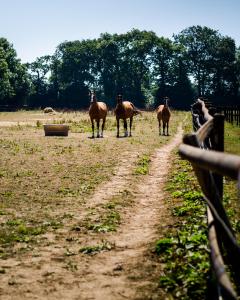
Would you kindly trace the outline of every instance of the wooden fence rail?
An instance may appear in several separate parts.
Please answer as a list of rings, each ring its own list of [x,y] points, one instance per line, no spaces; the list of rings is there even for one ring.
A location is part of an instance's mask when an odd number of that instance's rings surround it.
[[[238,294],[240,294],[240,247],[237,242],[230,222],[222,203],[223,193],[223,176],[227,176],[235,180],[240,180],[240,156],[223,153],[224,149],[224,116],[220,114],[210,115],[204,101],[198,99],[192,107],[193,128],[195,132],[184,136],[183,141],[179,148],[179,154],[184,158],[190,161],[192,165],[201,188],[207,205],[207,210],[208,226],[209,230],[208,234],[211,256],[212,267],[217,286],[216,293],[213,299],[238,299]],[[231,271],[231,279],[226,269]]]

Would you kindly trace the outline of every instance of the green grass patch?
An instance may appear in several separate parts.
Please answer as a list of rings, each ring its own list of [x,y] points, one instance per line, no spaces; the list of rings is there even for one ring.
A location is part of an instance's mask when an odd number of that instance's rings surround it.
[[[113,249],[114,245],[105,240],[103,240],[102,243],[96,245],[86,246],[83,247],[79,249],[79,252],[84,254],[93,255],[94,255],[100,252],[105,251],[111,251],[109,250]]]
[[[229,123],[225,122],[225,134],[224,132],[225,146],[224,144],[225,150],[223,151],[230,153],[238,155],[240,155],[240,127],[233,125]]]
[[[199,187],[189,164],[175,155],[174,160],[174,167],[177,171],[171,173],[166,189],[169,193],[169,207],[171,207],[171,212],[176,221],[177,227],[170,232],[166,233],[166,236],[156,242],[155,252],[159,255],[161,261],[165,264],[164,273],[160,278],[159,282],[161,287],[165,289],[170,298],[187,299],[204,299],[206,295],[207,282],[209,278],[210,266],[207,234],[206,211],[206,207]]]
[[[224,194],[223,201],[226,211],[231,223],[234,230],[239,243],[240,243],[240,203],[239,199],[240,195],[240,191],[237,186],[237,182],[228,178],[224,178]],[[240,129],[238,126],[225,122],[225,152],[240,156]]]
[[[166,233],[164,237],[156,242],[155,252],[159,255],[161,261],[165,264],[164,273],[160,278],[160,286],[164,288],[168,295],[169,299],[205,299],[209,297],[208,284],[210,281],[210,257],[208,245],[208,235],[206,211],[206,206],[202,196],[201,190],[198,184],[190,163],[181,159],[175,154],[173,168],[166,189],[169,193],[169,206],[176,225],[172,231]],[[240,237],[240,208],[236,182],[229,179],[225,178],[224,183],[224,197],[223,202],[231,223],[239,240]],[[240,155],[240,133],[239,128],[230,124],[226,123],[225,130],[225,151],[229,153]]]
[[[7,227],[0,229],[0,243],[4,245],[8,244],[9,245],[10,245],[17,242],[30,242],[34,240],[34,236],[36,236],[45,233],[46,229],[44,226],[28,226],[23,223],[15,223],[15,225],[11,224],[7,224],[10,225],[8,226],[15,227],[10,230],[9,231]]]
[[[104,212],[100,219],[99,219],[93,223],[87,223],[86,227],[88,230],[92,230],[96,232],[105,232],[116,231],[117,226],[120,224],[120,215],[118,211],[115,211],[111,209]]]
[[[148,156],[150,155],[144,154],[139,158],[139,160],[137,162],[137,166],[135,170],[134,169],[134,174],[137,175],[144,175],[148,174],[149,170],[149,165],[151,161],[150,157]]]

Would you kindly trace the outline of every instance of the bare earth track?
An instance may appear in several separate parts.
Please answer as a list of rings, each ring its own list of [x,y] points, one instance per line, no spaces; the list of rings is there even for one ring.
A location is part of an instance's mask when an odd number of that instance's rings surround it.
[[[117,236],[112,236],[111,241],[116,247],[110,252],[105,252],[98,255],[96,261],[92,260],[88,268],[88,273],[81,285],[82,295],[83,299],[135,299],[135,291],[133,286],[129,285],[128,276],[130,271],[128,265],[132,265],[139,260],[146,250],[150,242],[157,238],[156,229],[160,221],[164,221],[165,210],[163,201],[164,197],[163,187],[165,182],[167,173],[171,162],[170,159],[171,151],[180,143],[183,130],[179,129],[177,135],[172,139],[170,143],[157,150],[152,158],[150,173],[144,183],[139,185],[136,191],[138,195],[137,200],[138,204],[134,211],[129,212],[125,217],[125,222],[121,227]],[[93,277],[93,272],[98,269],[98,275]],[[83,292],[85,289],[86,293]]]
[[[144,181],[137,184],[135,188],[135,204],[131,207],[126,209],[117,232],[107,233],[103,236],[113,247],[108,251],[103,251],[93,256],[82,254],[75,255],[73,260],[69,260],[67,267],[63,267],[63,262],[67,258],[63,256],[64,239],[53,235],[51,244],[47,247],[39,246],[38,255],[28,254],[22,260],[15,258],[9,259],[4,262],[5,268],[9,267],[9,271],[1,282],[0,293],[0,299],[8,300],[17,299],[83,299],[113,300],[128,299],[148,299],[138,295],[137,291],[143,286],[149,284],[146,278],[134,279],[137,273],[135,269],[141,264],[145,268],[149,263],[145,253],[149,249],[149,245],[159,237],[157,231],[159,224],[164,225],[167,218],[167,210],[164,205],[164,199],[165,195],[163,190],[169,168],[171,164],[171,152],[181,141],[183,131],[180,126],[177,133],[167,144],[156,151],[151,158],[150,171],[148,175],[144,176]],[[118,192],[124,189],[131,171],[132,164],[136,159],[136,153],[129,158],[121,161],[119,168],[109,182],[92,196],[90,208],[101,204]],[[159,295],[150,299],[161,299]],[[67,232],[62,232],[66,239]],[[89,240],[92,237],[84,237]]]

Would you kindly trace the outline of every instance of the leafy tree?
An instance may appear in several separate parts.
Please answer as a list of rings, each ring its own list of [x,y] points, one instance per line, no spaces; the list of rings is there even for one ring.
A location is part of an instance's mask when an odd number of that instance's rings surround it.
[[[53,58],[53,64],[51,70],[53,75],[50,77],[51,83],[54,86],[58,88],[58,98],[60,106],[65,106],[73,108],[80,108],[88,106],[88,86],[94,83],[94,77],[92,73],[94,69],[94,65],[96,60],[96,40],[82,40],[84,41],[65,42],[59,45]]]
[[[212,88],[214,97],[219,99],[223,98],[236,97],[238,91],[236,71],[236,62],[235,57],[236,49],[234,40],[228,37],[222,37],[215,46],[215,52],[213,56],[212,69],[212,81],[210,87]]]
[[[197,91],[199,96],[207,96],[213,99],[218,97],[218,104],[219,102],[219,96],[223,102],[224,97],[232,97],[236,92],[237,85],[236,82],[236,72],[234,72],[235,64],[235,42],[231,38],[222,36],[215,30],[206,27],[196,26],[192,26],[180,32],[180,34],[175,37],[176,42],[185,47],[185,60],[188,60],[189,74],[193,76],[197,86]]]
[[[21,106],[21,105],[25,104],[25,100],[29,92],[29,80],[26,68],[20,61],[17,57],[16,51],[14,50],[12,45],[4,38],[0,38],[0,104],[7,105]]]
[[[153,31],[142,31],[134,29],[124,34],[114,34],[104,33],[97,40],[67,41],[60,44],[53,56],[43,56],[38,58],[32,63],[24,65],[16,57],[16,53],[11,44],[4,38],[0,38],[0,104],[9,104],[20,105],[24,104],[29,93],[28,103],[32,106],[54,105],[54,107],[85,108],[89,106],[89,89],[95,89],[99,98],[107,102],[109,106],[115,106],[115,98],[118,93],[122,93],[124,98],[133,101],[136,105],[141,107],[159,104],[162,97],[169,96],[171,100],[170,104],[177,108],[188,108],[194,97],[203,95],[222,103],[231,101],[236,103],[239,98],[240,75],[240,62],[239,49],[236,50],[235,41],[229,37],[223,37],[217,31],[207,27],[193,26],[182,31],[171,40],[163,37],[157,37]]]
[[[48,79],[46,75],[48,74],[50,70],[51,56],[48,55],[37,58],[33,63],[26,64],[27,67],[30,75],[31,81],[31,94],[29,102],[30,106],[40,106],[47,105],[48,103]]]
[[[189,61],[190,73],[194,78],[197,84],[198,94],[199,96],[207,94],[208,90],[208,83],[210,79],[210,74],[211,64],[213,60],[214,47],[219,39],[219,35],[217,31],[206,27],[197,26],[193,26],[181,31],[179,35],[175,36],[176,41],[184,46],[186,50],[186,57]]]
[[[6,103],[6,100],[14,96],[14,91],[10,81],[11,75],[8,68],[8,64],[6,59],[6,55],[4,50],[1,46],[0,48],[0,103]]]
[[[170,87],[175,83],[175,77],[173,69],[174,69],[174,59],[175,47],[172,41],[163,37],[157,39],[157,41],[154,46],[152,54],[153,60],[153,66],[152,70],[153,80],[157,87],[155,94],[156,100],[156,104],[159,104],[160,99],[166,96],[170,96]]]
[[[234,69],[234,75],[235,81],[234,88],[235,104],[239,103],[240,95],[240,46],[236,51],[236,57]]]
[[[121,66],[120,64],[121,81],[123,92],[127,97],[131,99],[140,106],[144,106],[148,102],[146,90],[150,89],[151,83],[150,72],[150,68],[152,64],[152,58],[151,53],[155,44],[157,40],[157,36],[153,32],[141,31],[135,29],[125,35],[121,36],[124,48],[121,54]]]
[[[175,53],[174,57],[174,61],[172,73],[175,77],[172,82],[170,89],[169,96],[170,94],[170,99],[172,99],[173,106],[176,108],[187,109],[189,109],[191,104],[193,103],[194,97],[196,97],[196,95],[194,91],[194,88],[189,78],[188,73],[188,68],[187,63],[184,59],[184,55],[180,46],[180,48],[177,47]]]

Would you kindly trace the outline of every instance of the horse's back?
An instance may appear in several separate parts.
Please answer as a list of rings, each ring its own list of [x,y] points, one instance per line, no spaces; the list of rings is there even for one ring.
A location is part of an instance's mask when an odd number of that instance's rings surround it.
[[[168,122],[169,118],[170,118],[171,114],[169,107],[164,107],[162,114],[162,119],[163,117],[164,121]]]
[[[107,105],[103,102],[98,102],[99,110],[102,112],[107,114]]]
[[[165,105],[159,105],[157,109],[157,118],[160,119],[162,118],[162,113],[164,106]]]
[[[115,114],[118,118],[122,119],[131,118],[134,114],[134,106],[132,102],[128,101],[123,101],[122,103],[118,104],[115,110]]]
[[[103,102],[97,102],[93,104],[92,104],[89,109],[89,114],[92,119],[99,119],[106,118],[107,112],[107,105]]]
[[[168,122],[171,115],[171,113],[169,107],[165,107],[164,105],[159,105],[157,109],[157,115],[158,119],[162,119],[164,122]]]

